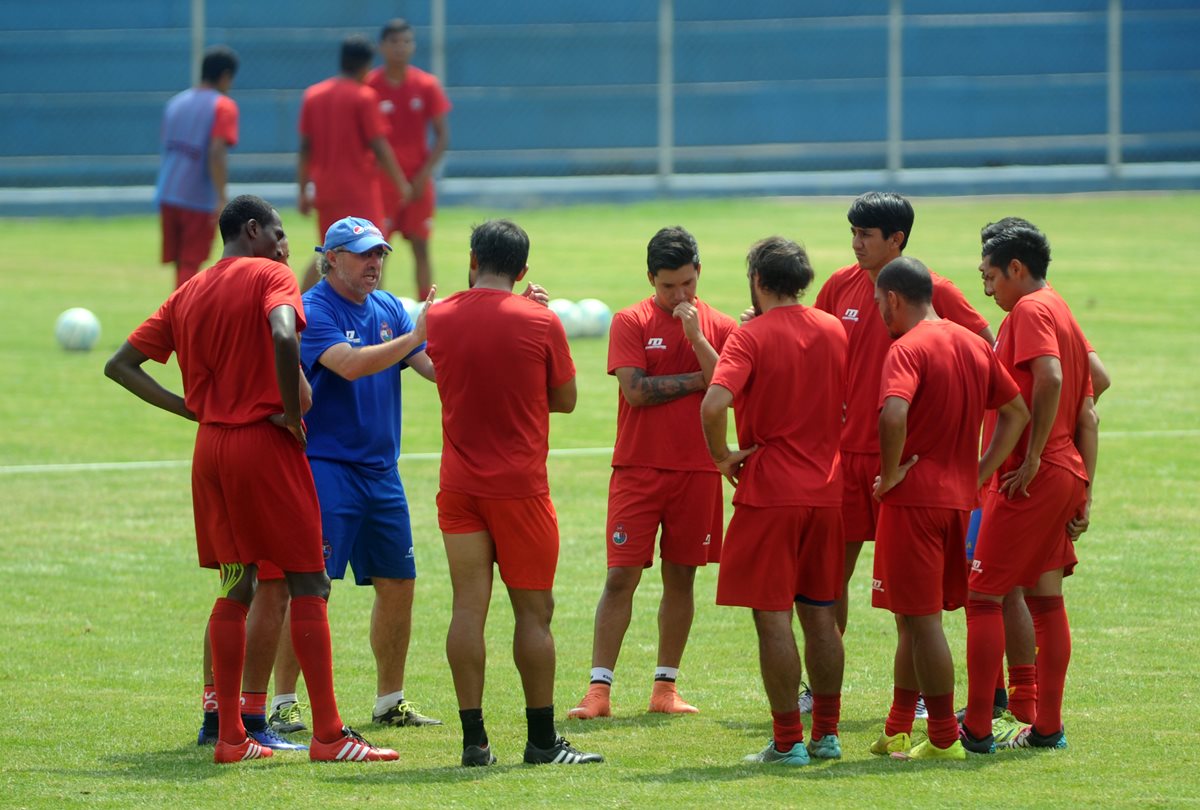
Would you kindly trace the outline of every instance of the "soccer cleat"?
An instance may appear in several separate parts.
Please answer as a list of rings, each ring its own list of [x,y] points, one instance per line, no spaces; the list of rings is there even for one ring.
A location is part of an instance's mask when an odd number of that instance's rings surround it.
[[[202,726],[199,731],[197,741],[197,745],[200,746],[215,745],[219,738],[219,736],[217,732],[210,733]]]
[[[1044,736],[1037,733],[1032,726],[1025,726],[1011,739],[1001,747],[1009,749],[1030,749],[1028,748],[1062,750],[1068,747],[1064,728],[1052,735]]]
[[[607,684],[593,683],[577,706],[569,710],[567,718],[584,720],[611,716],[611,686]]]
[[[891,754],[904,752],[910,749],[912,745],[910,733],[901,732],[888,736],[885,730],[876,741],[871,745],[870,750],[872,754],[884,756]]]
[[[679,696],[674,682],[666,681],[655,681],[652,694],[647,711],[651,713],[684,714],[698,713],[699,709],[687,703]]]
[[[495,764],[497,760],[492,751],[489,745],[481,746],[469,745],[464,747],[461,762],[462,766],[466,767],[489,766]]]
[[[989,734],[981,738],[976,738],[967,730],[965,726],[960,725],[959,730],[959,740],[966,751],[977,754],[994,754],[996,749],[995,739],[993,735]]]
[[[400,727],[413,726],[424,726],[443,725],[442,721],[422,714],[408,700],[400,700],[397,704],[381,714],[373,714],[373,722],[377,724],[388,725]]]
[[[928,719],[928,712],[923,694],[918,696],[915,708],[915,713],[914,715],[915,719]]]
[[[811,757],[819,759],[841,759],[842,753],[839,739],[837,735],[828,734],[818,739],[813,739],[808,742],[807,747],[807,751]]]
[[[788,752],[779,752],[776,747],[775,740],[771,740],[761,752],[745,756],[742,761],[749,763],[777,764],[792,766],[801,766],[810,764],[809,753],[804,744],[799,742],[794,744]]]
[[[268,720],[269,727],[278,734],[290,734],[307,730],[302,714],[302,710],[307,705],[296,702],[286,702],[273,710]]]
[[[275,751],[299,751],[308,750],[308,746],[287,740],[275,732],[269,726],[259,731],[247,731],[249,737],[259,744]]]
[[[1016,719],[1012,712],[1004,711],[1000,717],[994,719],[992,723],[992,734],[996,748],[1004,748],[1009,747],[1009,743],[1016,738],[1025,725]]]
[[[566,740],[560,736],[551,748],[543,749],[534,746],[531,742],[527,742],[524,754],[524,762],[528,764],[548,764],[565,765],[595,763],[603,762],[605,758],[601,754],[582,752],[575,748]]]
[[[359,734],[349,727],[343,726],[343,735],[333,742],[325,743],[314,737],[311,741],[309,751],[310,760],[317,761],[359,762],[364,761],[393,761],[399,758],[398,753],[391,749],[375,747],[368,742]]]
[[[935,761],[939,760],[960,761],[967,759],[967,751],[958,739],[947,748],[938,748],[930,740],[926,739],[914,747],[906,753],[893,753],[891,758],[906,760],[920,760]]]
[[[813,694],[808,684],[802,681],[801,688],[797,703],[799,711],[803,714],[811,714],[813,710]]]
[[[236,745],[227,743],[221,740],[216,741],[214,753],[214,762],[220,764],[226,764],[263,758],[269,758],[273,756],[272,750],[247,737],[241,744]]]

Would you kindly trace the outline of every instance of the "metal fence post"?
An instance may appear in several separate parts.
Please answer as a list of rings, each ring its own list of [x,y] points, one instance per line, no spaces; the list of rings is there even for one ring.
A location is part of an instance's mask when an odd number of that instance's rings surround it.
[[[903,0],[890,0],[888,28],[887,125],[887,168],[893,183],[902,167],[903,113],[902,39],[903,29]]]
[[[205,46],[205,0],[191,0],[191,59],[190,72],[192,84],[198,86],[201,76],[201,63]]]
[[[1109,0],[1108,7],[1107,106],[1108,110],[1107,131],[1107,164],[1110,175],[1115,177],[1120,174],[1122,166],[1122,7],[1121,0]]]
[[[447,82],[446,73],[446,46],[445,42],[446,30],[446,13],[445,0],[431,0],[431,67],[434,74],[445,86]]]
[[[664,189],[668,187],[673,171],[674,119],[673,95],[674,91],[673,68],[673,0],[660,0],[659,7],[658,42],[659,51],[658,100],[658,181],[660,188]]]

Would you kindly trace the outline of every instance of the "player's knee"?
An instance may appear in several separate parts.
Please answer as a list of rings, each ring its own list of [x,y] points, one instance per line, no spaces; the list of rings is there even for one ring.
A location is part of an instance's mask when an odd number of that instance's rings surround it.
[[[331,588],[330,580],[325,571],[307,572],[299,573],[291,572],[285,573],[291,598],[315,596],[324,600],[328,600]]]

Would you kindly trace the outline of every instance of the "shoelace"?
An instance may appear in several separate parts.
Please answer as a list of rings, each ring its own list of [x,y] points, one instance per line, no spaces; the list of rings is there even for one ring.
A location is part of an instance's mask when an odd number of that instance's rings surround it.
[[[308,704],[298,702],[294,702],[281,707],[278,711],[280,719],[287,722],[294,722],[302,719],[301,710],[308,708]]]

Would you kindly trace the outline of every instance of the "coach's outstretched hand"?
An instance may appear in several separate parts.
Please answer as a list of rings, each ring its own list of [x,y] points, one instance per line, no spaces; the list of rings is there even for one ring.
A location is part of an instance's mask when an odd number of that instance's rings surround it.
[[[426,319],[428,311],[435,299],[437,289],[436,285],[431,285],[430,289],[418,312],[413,331],[413,335],[419,343],[426,341]]]

